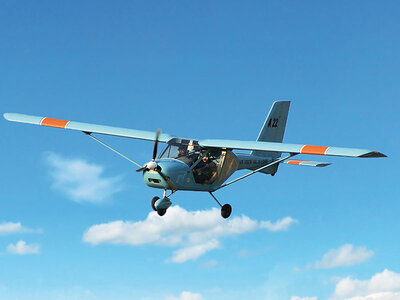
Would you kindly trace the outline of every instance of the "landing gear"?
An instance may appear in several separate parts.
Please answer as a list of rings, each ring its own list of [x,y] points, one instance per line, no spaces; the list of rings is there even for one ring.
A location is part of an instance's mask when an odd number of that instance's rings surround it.
[[[151,201],[151,206],[153,210],[157,212],[159,216],[164,216],[167,210],[171,205],[172,203],[168,197],[172,195],[175,191],[172,191],[167,198],[166,192],[168,191],[164,190],[163,197],[161,200],[158,196],[153,197]]]
[[[166,192],[166,190],[164,190],[163,197],[161,200],[160,197],[156,196],[152,198],[151,202],[151,206],[154,211],[156,211],[159,216],[164,216],[167,211],[167,210],[172,204],[172,203],[169,198],[172,194],[176,192],[177,191],[172,191],[167,197]],[[210,194],[218,204],[221,208],[221,216],[225,219],[229,218],[231,214],[232,210],[232,208],[230,204],[226,204],[222,205],[211,192],[209,192]]]
[[[231,214],[232,210],[232,209],[231,205],[227,204],[221,205],[221,204],[212,193],[213,192],[209,192],[210,194],[218,204],[221,208],[221,216],[225,219],[229,218]]]

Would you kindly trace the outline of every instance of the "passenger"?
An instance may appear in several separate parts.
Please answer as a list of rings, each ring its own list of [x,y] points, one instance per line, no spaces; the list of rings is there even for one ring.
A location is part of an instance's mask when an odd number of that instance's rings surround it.
[[[211,184],[215,181],[217,174],[217,166],[215,162],[209,158],[209,154],[204,155],[204,154],[204,150],[199,154],[199,158],[203,155],[202,159],[201,160],[196,166],[193,171],[195,177],[195,181],[198,183],[205,184]]]

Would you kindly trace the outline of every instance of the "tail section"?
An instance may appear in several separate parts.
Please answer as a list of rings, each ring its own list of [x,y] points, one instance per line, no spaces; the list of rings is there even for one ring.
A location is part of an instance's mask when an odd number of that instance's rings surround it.
[[[257,139],[257,141],[272,142],[282,142],[284,134],[290,105],[290,101],[277,101],[274,102],[266,119]],[[251,154],[258,156],[266,156],[275,159],[281,156],[281,152],[263,151],[252,151]]]

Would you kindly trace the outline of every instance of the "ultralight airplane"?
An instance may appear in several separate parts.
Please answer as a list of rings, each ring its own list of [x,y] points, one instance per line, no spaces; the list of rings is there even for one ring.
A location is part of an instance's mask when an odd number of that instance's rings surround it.
[[[295,155],[302,154],[336,156],[372,158],[387,156],[379,152],[363,149],[292,144],[282,143],[289,109],[290,101],[278,101],[273,104],[256,141],[228,140],[207,139],[199,140],[188,138],[182,138],[163,133],[159,129],[156,133],[149,131],[145,131],[55,119],[51,118],[12,113],[5,113],[3,118],[12,121],[81,131],[96,141],[138,166],[137,172],[142,172],[145,184],[151,187],[165,190],[162,198],[154,197],[151,202],[151,206],[162,217],[171,205],[170,196],[180,190],[209,192],[221,208],[221,216],[226,219],[231,215],[232,207],[228,204],[222,205],[212,193],[217,190],[243,179],[258,172],[274,176],[280,163],[316,167],[324,167],[331,164],[329,163],[290,159]],[[154,141],[152,160],[142,166],[98,139],[92,134],[100,134]],[[225,182],[236,170],[248,169],[250,172],[231,181]],[[158,142],[168,144],[157,158]],[[249,154],[239,153],[234,153],[233,150],[251,150]],[[281,153],[288,153],[282,157]]]

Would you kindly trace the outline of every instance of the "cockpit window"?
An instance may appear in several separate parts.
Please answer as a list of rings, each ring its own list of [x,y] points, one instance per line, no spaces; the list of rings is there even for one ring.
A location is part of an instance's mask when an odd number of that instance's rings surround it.
[[[180,160],[186,163],[187,165],[192,166],[196,161],[200,159],[205,150],[203,150],[198,146],[176,145],[168,145],[162,152],[159,158],[172,158]],[[211,160],[219,156],[221,151],[212,152],[208,151],[207,157]]]
[[[177,155],[178,151],[178,147],[173,145],[168,145],[163,151],[159,157],[160,158],[175,158]]]
[[[191,166],[197,159],[201,149],[199,146],[175,145],[168,145],[159,157],[160,158],[172,158],[180,160],[187,164],[189,166]]]

